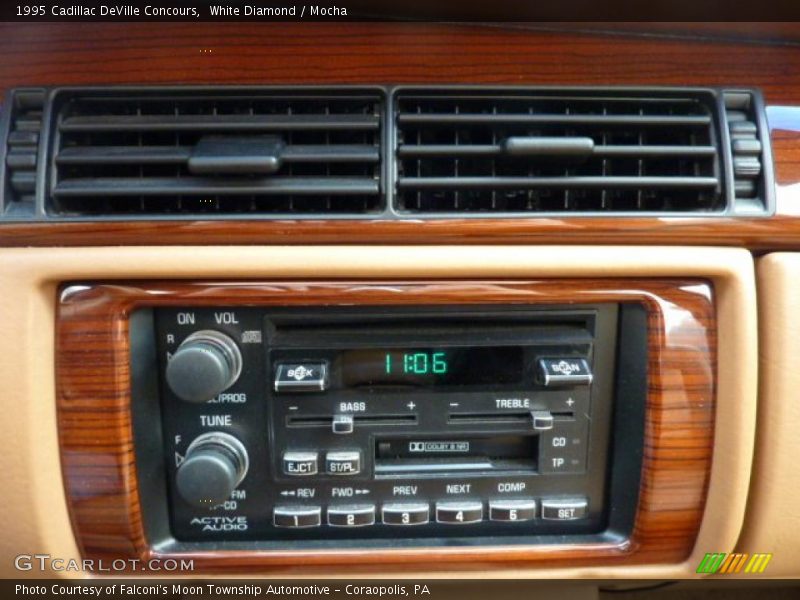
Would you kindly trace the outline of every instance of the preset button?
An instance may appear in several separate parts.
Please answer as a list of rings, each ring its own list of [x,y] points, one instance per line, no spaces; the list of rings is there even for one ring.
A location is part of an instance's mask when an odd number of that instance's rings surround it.
[[[531,499],[517,499],[513,500],[493,501],[489,503],[489,518],[493,521],[507,522],[526,521],[536,518],[536,501]]]
[[[382,509],[382,520],[384,524],[391,525],[418,525],[427,524],[430,519],[430,512],[428,503],[395,503],[384,505]]]
[[[328,508],[327,515],[329,525],[337,527],[356,527],[373,525],[375,521],[375,507],[372,505],[365,505],[361,506],[352,506],[332,507]]]
[[[474,502],[440,502],[436,504],[436,519],[438,523],[459,524],[477,523],[483,520],[483,503],[475,501]]]
[[[298,528],[315,527],[321,525],[321,508],[317,506],[309,507],[275,507],[273,513],[273,522],[275,527]]]

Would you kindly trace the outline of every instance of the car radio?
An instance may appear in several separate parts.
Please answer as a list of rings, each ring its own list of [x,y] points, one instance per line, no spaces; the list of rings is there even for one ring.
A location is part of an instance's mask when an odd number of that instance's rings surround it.
[[[502,538],[505,543],[542,542],[627,532],[632,525],[638,495],[646,389],[646,316],[638,304],[604,303],[593,305],[551,306],[512,305],[470,306],[236,307],[214,306],[158,307],[132,319],[135,431],[144,514],[181,542],[220,544],[330,544],[350,540],[355,544],[474,543]],[[159,494],[147,494],[161,485],[167,490],[168,507],[157,507]],[[146,368],[147,355],[156,367],[156,374]]]

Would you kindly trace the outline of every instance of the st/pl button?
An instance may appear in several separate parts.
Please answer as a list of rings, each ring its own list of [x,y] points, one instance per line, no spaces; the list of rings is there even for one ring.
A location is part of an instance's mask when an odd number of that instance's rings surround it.
[[[334,451],[326,453],[326,473],[333,475],[354,475],[360,473],[361,469],[361,455],[359,451]]]

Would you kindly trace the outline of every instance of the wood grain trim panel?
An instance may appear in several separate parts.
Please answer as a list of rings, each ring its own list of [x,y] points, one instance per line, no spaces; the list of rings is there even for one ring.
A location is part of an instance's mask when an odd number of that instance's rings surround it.
[[[635,529],[630,539],[612,544],[377,550],[181,553],[180,557],[194,559],[197,572],[251,572],[289,566],[309,571],[331,565],[358,565],[362,571],[397,573],[406,564],[435,570],[496,569],[517,566],[550,566],[674,564],[688,558],[701,524],[711,466],[715,409],[716,323],[712,285],[703,280],[590,279],[521,281],[394,281],[226,283],[220,287],[210,283],[123,282],[66,286],[60,291],[56,329],[57,418],[66,493],[74,530],[84,558],[173,558],[150,547],[143,530],[133,451],[129,390],[128,315],[138,307],[222,303],[226,305],[445,304],[613,302],[640,302],[647,308],[649,336],[647,411],[642,485]]]
[[[518,24],[331,23],[8,23],[0,25],[0,50],[7,59],[0,73],[0,89],[36,85],[164,84],[316,84],[435,83],[543,85],[635,85],[754,86],[763,89],[767,105],[800,105],[800,45],[764,44],[678,37],[595,33],[536,29]],[[249,222],[188,221],[131,223],[35,223],[5,224],[0,227],[0,246],[103,246],[110,245],[420,243],[699,245],[744,247],[760,252],[800,248],[800,212],[795,184],[800,183],[795,136],[773,133],[779,213],[775,218],[622,219],[604,218],[439,220],[423,222],[353,221]],[[664,24],[657,29],[664,34],[672,25]],[[715,24],[715,30],[725,30],[725,24]]]

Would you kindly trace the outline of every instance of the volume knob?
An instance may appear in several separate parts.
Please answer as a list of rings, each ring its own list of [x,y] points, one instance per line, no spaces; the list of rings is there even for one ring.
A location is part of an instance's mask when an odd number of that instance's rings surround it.
[[[248,468],[248,456],[244,445],[229,433],[211,432],[198,436],[188,447],[184,460],[178,468],[176,476],[176,486],[181,498],[196,507],[211,508],[227,500],[246,475]]]
[[[184,401],[199,403],[208,401],[235,383],[241,373],[242,365],[241,354],[236,344],[229,336],[213,330],[201,330],[190,335],[183,341],[167,364],[166,379],[171,390]]]

